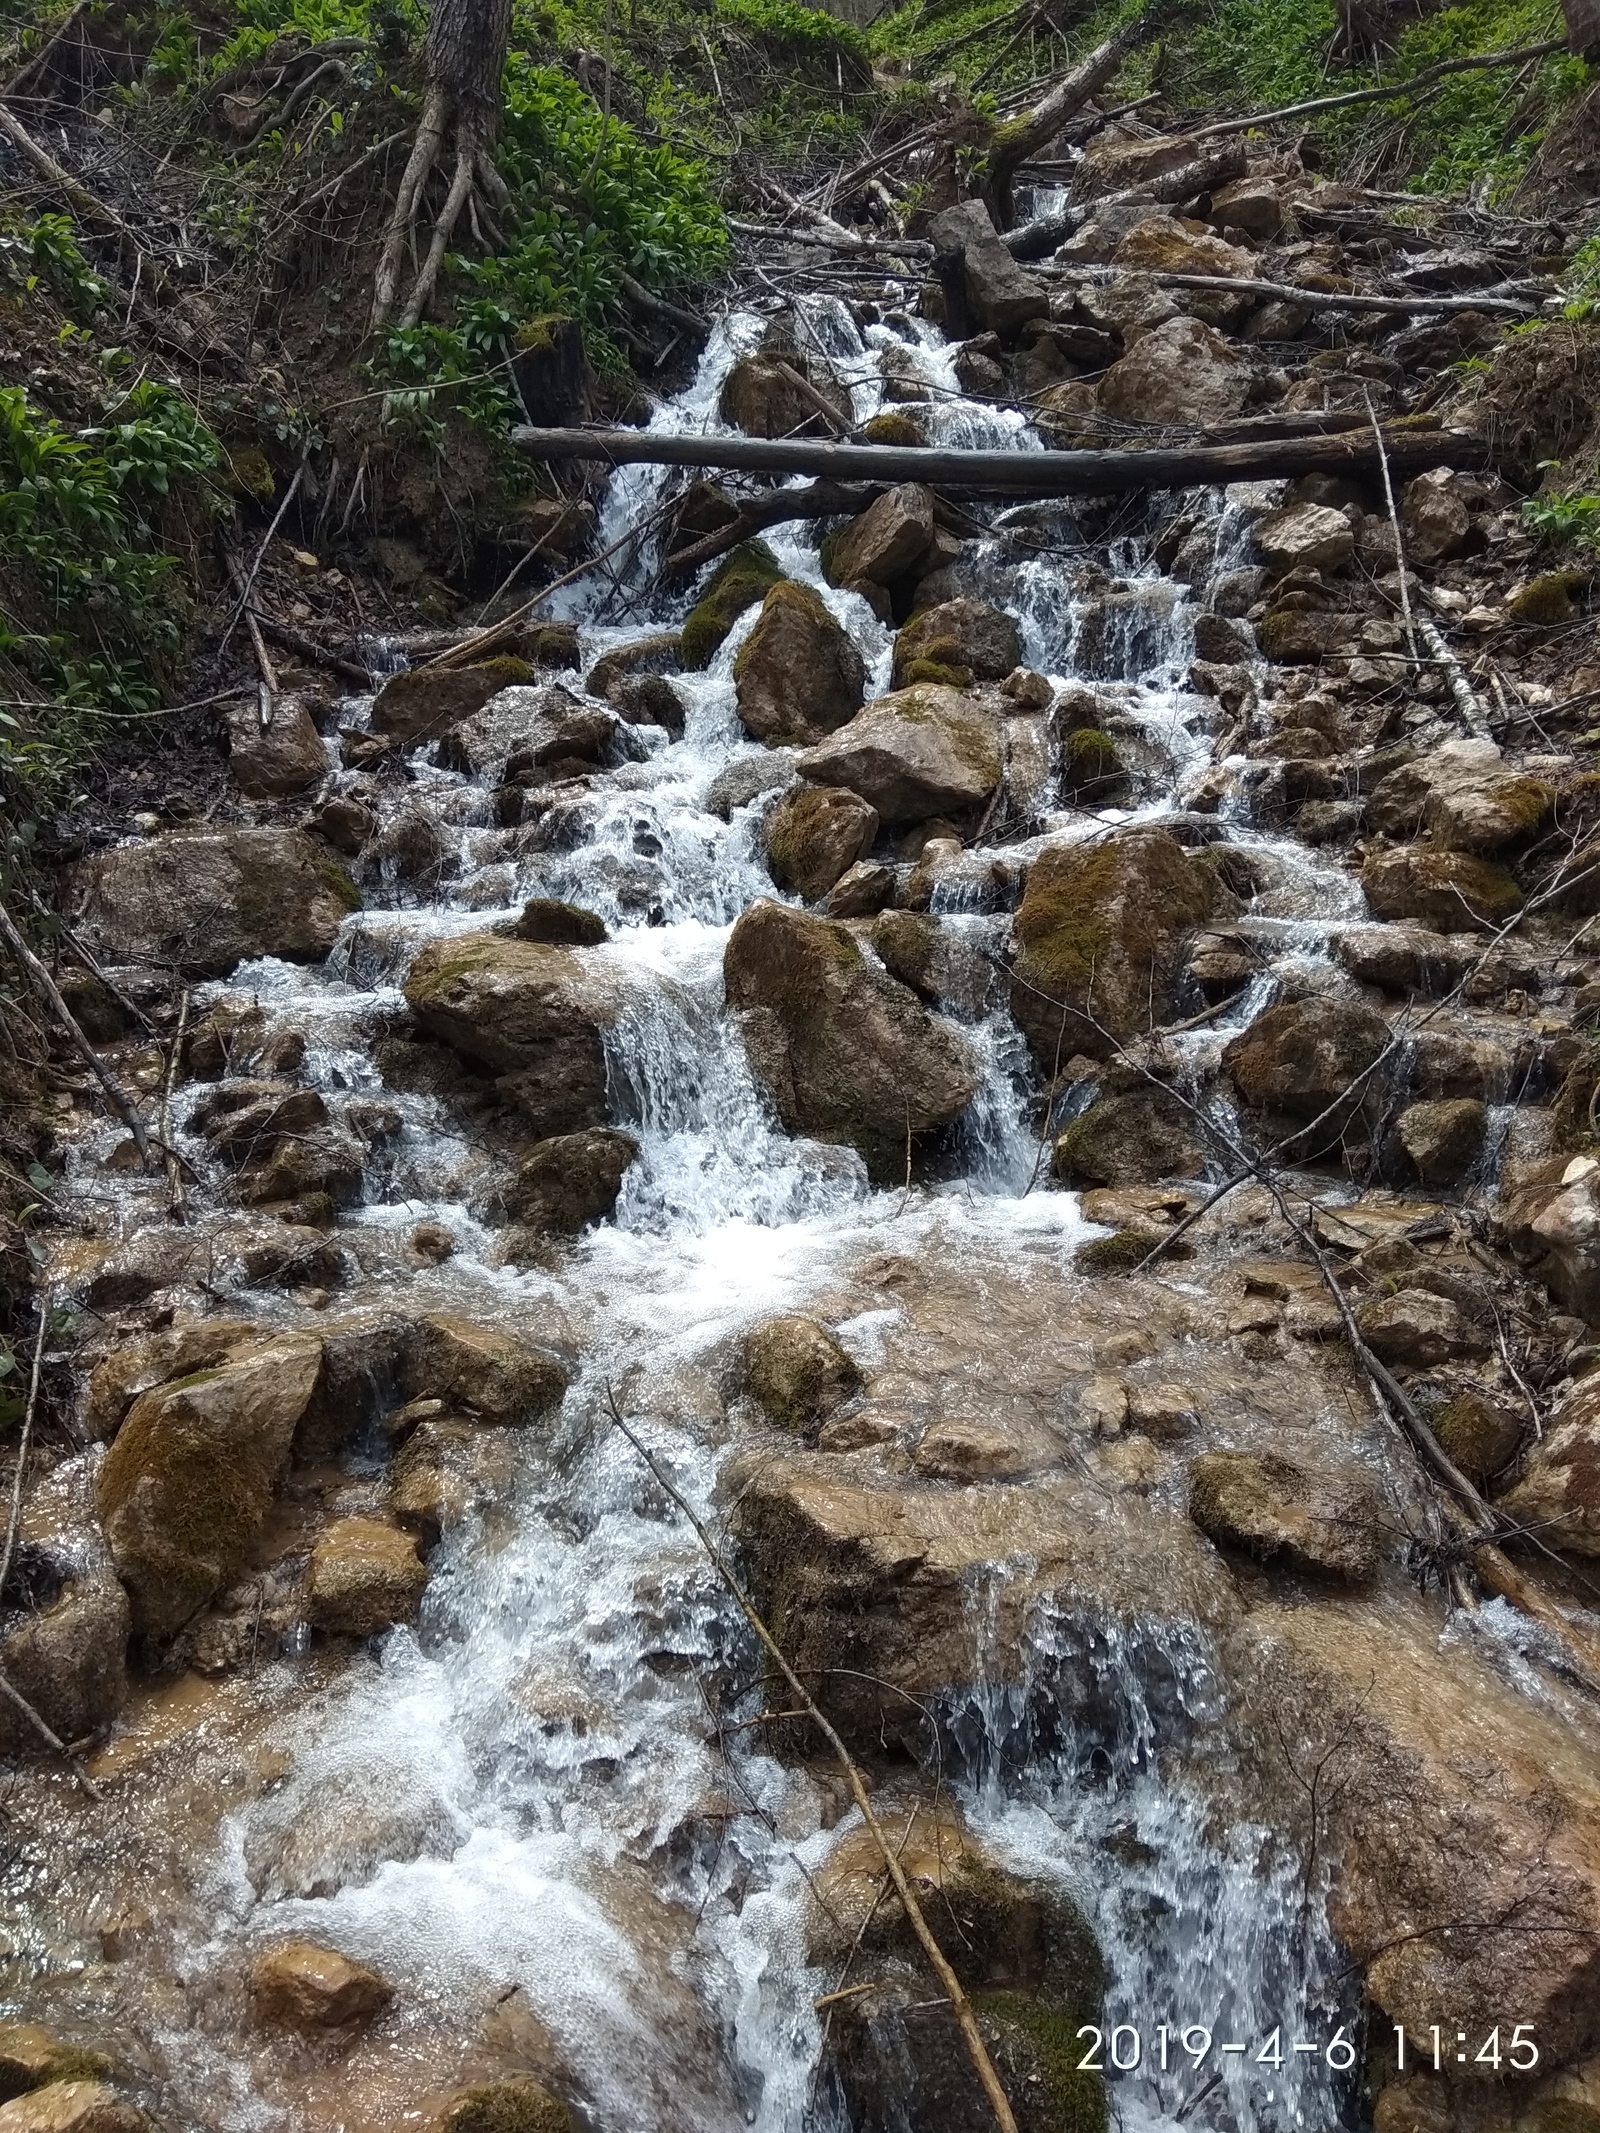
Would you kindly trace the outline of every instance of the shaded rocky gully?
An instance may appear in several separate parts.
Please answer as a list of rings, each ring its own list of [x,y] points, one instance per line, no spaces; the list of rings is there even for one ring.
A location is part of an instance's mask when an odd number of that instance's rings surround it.
[[[1411,1456],[1350,1364],[1330,1299],[1261,1187],[1240,1188],[1149,1271],[1126,1271],[1228,1168],[1220,1143],[1138,1071],[1151,1060],[1229,1133],[1302,1134],[1294,1183],[1369,1330],[1480,1477],[1506,1467],[1526,1433],[1470,1222],[1512,1157],[1533,1175],[1527,1028],[1505,1004],[1520,948],[1342,1105],[1410,993],[1446,990],[1482,945],[1438,908],[1479,878],[1374,888],[1371,864],[1439,870],[1443,836],[1351,871],[1355,790],[1314,788],[1315,747],[1256,749],[1269,725],[1333,731],[1315,669],[1265,665],[1247,623],[1273,543],[1343,538],[1352,515],[1276,484],[1094,509],[1003,507],[956,539],[909,490],[825,550],[805,523],[777,528],[698,672],[662,650],[692,603],[659,590],[654,549],[566,595],[579,664],[533,685],[418,684],[346,703],[316,826],[351,852],[360,903],[324,843],[284,826],[131,842],[84,862],[70,908],[110,960],[201,965],[171,1116],[189,1222],[86,1113],[68,1133],[77,1233],[56,1248],[51,1287],[93,1314],[80,1455],[54,1468],[23,1529],[50,1668],[6,1662],[78,1734],[129,1698],[90,1760],[103,1803],[41,1767],[6,1911],[12,2008],[110,2060],[120,2090],[164,2127],[979,2128],[987,2111],[849,1800],[672,1504],[607,1417],[609,1397],[735,1554],[775,1629],[861,1757],[1028,2129],[1489,2126],[1592,2127],[1600,1997],[1600,1766],[1594,1708],[1505,1601],[1463,1609],[1413,1571],[1427,1520]],[[797,316],[862,422],[917,373],[936,442],[1037,444],[1021,415],[964,397],[939,332],[901,312],[869,326],[821,297]],[[1444,792],[1505,810],[1511,767],[1461,748],[1444,694],[1409,718],[1418,816]],[[770,321],[730,316],[660,426],[715,427],[724,382]],[[604,492],[599,546],[654,510],[666,475],[625,469]],[[1502,2041],[1502,2060],[1431,2071],[1430,2028]],[[1537,2037],[1539,2071],[1508,2079],[1514,2024]]]

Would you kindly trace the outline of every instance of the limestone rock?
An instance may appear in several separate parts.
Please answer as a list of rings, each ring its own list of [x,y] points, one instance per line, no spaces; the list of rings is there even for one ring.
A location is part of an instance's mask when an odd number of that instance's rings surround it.
[[[247,798],[264,799],[288,797],[319,785],[330,771],[326,748],[302,699],[287,695],[276,698],[271,725],[263,731],[254,698],[228,713],[229,767],[239,788]]]
[[[43,2025],[26,2021],[0,2021],[0,2101],[7,2101],[53,2082],[102,2080],[112,2069],[103,2055],[66,2043]]]
[[[1510,1197],[1503,1220],[1511,1247],[1546,1284],[1555,1300],[1593,1324],[1600,1324],[1600,1161],[1588,1155],[1570,1159],[1559,1158],[1534,1170]]]
[[[1189,1510],[1191,1518],[1211,1539],[1269,1560],[1280,1558],[1298,1567],[1362,1583],[1376,1569],[1382,1509],[1374,1489],[1362,1477],[1314,1469],[1272,1453],[1224,1451],[1199,1455],[1189,1466]]]
[[[397,1622],[413,1621],[429,1576],[410,1536],[391,1525],[365,1516],[339,1519],[321,1533],[313,1547],[307,1585],[307,1614],[314,1625],[326,1632],[361,1639],[373,1636]]]
[[[954,1026],[929,1013],[908,989],[867,962],[846,927],[763,901],[748,907],[734,927],[724,958],[728,1004],[737,1013],[750,1061],[788,1130],[857,1148],[879,1180],[903,1174],[907,1139],[953,1123],[981,1085],[981,1067],[968,1042]]]
[[[1591,1376],[1580,1380],[1551,1413],[1541,1438],[1527,1449],[1519,1479],[1501,1500],[1501,1508],[1518,1523],[1541,1527],[1541,1537],[1553,1548],[1585,1557],[1600,1557],[1600,1380]]]
[[[866,675],[861,655],[814,588],[786,579],[767,592],[759,619],[735,657],[734,670],[739,718],[753,737],[769,744],[806,746],[847,722],[862,705]]]
[[[1122,1186],[1171,1177],[1193,1177],[1204,1172],[1204,1154],[1183,1108],[1157,1090],[1147,1088],[1099,1096],[1056,1137],[1053,1156],[1055,1175],[1068,1186]]]
[[[1362,870],[1361,885],[1372,913],[1380,919],[1414,920],[1440,933],[1481,933],[1485,926],[1499,927],[1522,906],[1523,892],[1509,874],[1473,854],[1414,847],[1376,855]]]
[[[802,785],[785,796],[766,819],[763,834],[769,867],[778,885],[814,902],[825,896],[870,848],[879,827],[878,812],[855,792],[842,787]]]
[[[613,1212],[626,1173],[637,1158],[640,1146],[633,1136],[611,1129],[592,1129],[585,1132],[549,1137],[525,1152],[507,1200],[514,1219],[540,1232],[574,1234]]]
[[[1395,837],[1410,837],[1425,828],[1443,849],[1487,855],[1532,836],[1549,816],[1556,794],[1546,781],[1510,770],[1492,740],[1456,738],[1392,771],[1375,786],[1365,802],[1367,826]]]
[[[923,682],[871,702],[846,725],[797,759],[802,776],[818,784],[847,787],[868,803],[886,825],[919,822],[939,814],[960,814],[981,807],[998,785],[1001,769],[999,730],[995,717],[956,689]]]
[[[794,348],[772,348],[738,359],[729,372],[719,395],[718,411],[721,419],[750,437],[781,438],[802,434],[842,434],[852,423],[851,395],[822,360]],[[824,407],[835,417],[831,431]]]
[[[1468,1097],[1413,1104],[1404,1109],[1396,1123],[1397,1138],[1423,1184],[1446,1187],[1457,1184],[1477,1159],[1487,1130],[1487,1112],[1482,1102]]]
[[[85,1418],[91,1437],[108,1442],[116,1433],[128,1409],[141,1394],[175,1379],[214,1367],[241,1344],[266,1335],[265,1329],[248,1320],[220,1318],[168,1329],[143,1339],[120,1344],[95,1367],[89,1382]]]
[[[1127,271],[1151,273],[1181,273],[1230,278],[1250,278],[1258,272],[1258,261],[1249,253],[1227,243],[1202,224],[1167,215],[1154,215],[1135,224],[1122,238],[1112,254],[1112,265]]]
[[[1283,664],[1309,664],[1348,654],[1357,643],[1358,619],[1352,615],[1279,605],[1272,608],[1256,627],[1262,654],[1273,662]]]
[[[1473,939],[1435,932],[1415,923],[1356,927],[1339,935],[1334,950],[1342,966],[1360,982],[1375,985],[1383,991],[1402,996],[1421,994],[1432,999],[1454,988],[1480,953]]]
[[[525,2078],[481,2083],[461,2089],[429,2123],[425,2133],[576,2133],[576,2123],[569,2108],[536,2082]]]
[[[121,1712],[128,1694],[126,1653],[131,1624],[130,1603],[86,1502],[66,1526],[36,1539],[25,1515],[0,1618],[0,1665],[5,1677],[63,1741],[74,1742],[103,1732]],[[12,1756],[37,1753],[40,1741],[31,1726],[9,1702],[0,1711],[0,1751]],[[19,1584],[28,1590],[29,1605],[14,1607]]]
[[[1405,489],[1400,516],[1406,554],[1411,563],[1426,567],[1460,554],[1468,544],[1471,532],[1471,515],[1451,470],[1435,469],[1414,478]]]
[[[1329,572],[1342,568],[1354,555],[1355,535],[1349,520],[1342,511],[1306,501],[1269,513],[1254,528],[1255,547],[1263,563],[1278,577],[1298,568]]]
[[[965,936],[932,914],[899,909],[880,913],[867,931],[867,939],[889,973],[928,1003],[948,1008],[967,1020],[978,1020],[989,1004],[995,985],[993,967]]]
[[[151,2123],[142,2112],[99,2081],[70,2080],[53,2082],[0,2106],[0,2133],[151,2133]]]
[[[1168,1019],[1185,938],[1210,915],[1215,892],[1211,881],[1166,831],[1140,830],[1091,845],[1050,845],[1032,862],[1012,932],[1016,953],[1011,1006],[1039,1067],[1047,1074],[1076,1051],[1095,1058],[1147,1026],[1147,1018]]]
[[[1282,227],[1284,208],[1283,197],[1277,185],[1268,177],[1247,176],[1214,190],[1211,196],[1210,218],[1218,228],[1237,230],[1260,241],[1270,241]]]
[[[471,666],[415,668],[389,677],[374,700],[371,721],[374,732],[391,735],[408,748],[433,740],[474,715],[505,688],[530,681],[530,668],[522,660],[502,657]]]
[[[896,874],[893,866],[862,860],[855,862],[820,902],[824,916],[841,920],[872,916],[883,911],[896,894]]]
[[[1043,285],[1019,266],[997,234],[987,209],[980,201],[966,200],[933,216],[928,232],[938,252],[961,254],[963,282],[968,307],[983,327],[1007,338],[1031,320],[1049,315],[1049,297]]]
[[[823,547],[823,564],[831,583],[843,586],[869,585],[890,586],[919,567],[935,541],[933,490],[922,484],[905,484],[887,491]]]
[[[1269,1007],[1223,1049],[1222,1065],[1242,1099],[1250,1105],[1310,1123],[1328,1114],[1318,1131],[1323,1143],[1335,1143],[1354,1117],[1375,1106],[1375,1076],[1368,1073],[1390,1042],[1389,1028],[1381,1015],[1360,1003],[1319,996]]]
[[[424,1030],[501,1075],[503,1085],[542,1136],[581,1130],[604,1124],[606,1082],[602,1032],[616,1008],[574,950],[501,937],[490,930],[428,941],[414,960],[405,982],[405,997]]]
[[[1250,371],[1225,340],[1196,318],[1172,318],[1141,336],[1133,348],[1107,371],[1099,387],[1100,408],[1121,421],[1145,425],[1164,424],[1204,427],[1238,414],[1249,388]]]
[[[98,852],[73,867],[64,884],[67,915],[95,954],[109,963],[167,963],[193,976],[222,976],[246,957],[273,956],[313,963],[327,956],[347,915],[360,907],[361,897],[344,869],[309,835],[292,829],[258,828],[177,834]]]
[[[269,2019],[301,2031],[316,2032],[371,2021],[393,1998],[392,1989],[375,1970],[311,1940],[295,1940],[268,1951],[253,1964],[249,1980],[250,1992],[259,2010]]]
[[[234,1578],[267,1514],[322,1364],[319,1342],[288,1334],[230,1355],[220,1366],[145,1392],[135,1401],[97,1474],[96,1506],[118,1574],[128,1591],[135,1631],[158,1638],[174,1635],[211,1596]]]
[[[1015,622],[1001,610],[977,599],[959,598],[924,610],[901,628],[894,646],[892,685],[896,690],[918,681],[941,682],[957,688],[968,688],[973,681],[1003,681],[1021,662],[1021,638]]]
[[[448,1313],[431,1313],[417,1322],[403,1364],[402,1386],[408,1398],[440,1398],[452,1412],[472,1415],[487,1423],[509,1425],[540,1421],[559,1405],[568,1384],[568,1370],[550,1356],[500,1328]]]
[[[1487,1353],[1488,1341],[1452,1300],[1415,1287],[1406,1287],[1391,1295],[1381,1296],[1362,1306],[1356,1317],[1364,1340],[1379,1360],[1393,1367],[1422,1369]]]
[[[694,672],[706,668],[737,621],[751,607],[762,603],[784,575],[769,547],[760,540],[745,541],[718,565],[685,621],[679,641],[683,667]]]
[[[557,899],[535,897],[527,900],[518,917],[503,928],[508,937],[552,946],[581,948],[602,945],[610,936],[603,920],[593,911]]]
[[[812,1436],[863,1384],[859,1368],[833,1335],[815,1320],[795,1315],[765,1320],[752,1329],[745,1341],[746,1387],[772,1423],[796,1434]]]

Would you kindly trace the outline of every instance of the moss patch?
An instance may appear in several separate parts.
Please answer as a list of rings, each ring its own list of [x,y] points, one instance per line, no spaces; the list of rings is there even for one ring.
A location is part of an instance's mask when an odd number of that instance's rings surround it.
[[[1155,1232],[1137,1229],[1124,1229],[1086,1243],[1075,1255],[1074,1270],[1081,1273],[1100,1276],[1127,1273],[1140,1264],[1162,1240]]]
[[[706,668],[740,616],[750,607],[761,602],[784,575],[768,545],[759,540],[743,543],[720,565],[682,627],[681,656],[685,668],[698,671]]]
[[[1063,748],[1063,786],[1069,798],[1079,800],[1115,787],[1126,781],[1126,768],[1114,743],[1103,731],[1092,727],[1084,727],[1071,732]]]
[[[460,2092],[436,2121],[435,2133],[574,2133],[574,2121],[570,2109],[533,2081],[516,2080],[475,2085]]]
[[[1021,1992],[991,1991],[973,1995],[973,2005],[983,2027],[998,2029],[999,2054],[1019,2073],[1019,2060],[1034,2060],[1033,2072],[1045,2092],[1049,2116],[1034,2121],[1050,2133],[1105,2133],[1110,2119],[1104,2074],[1080,2070],[1086,2041],[1078,2036],[1081,2018],[1079,2009],[1056,2010]]]
[[[973,677],[969,669],[952,660],[947,661],[935,655],[920,657],[910,662],[901,679],[906,686],[927,683],[959,689],[971,686]],[[948,648],[953,652],[958,648],[952,645]]]
[[[919,448],[925,446],[926,439],[919,424],[911,417],[901,412],[887,411],[868,419],[859,433],[861,441],[866,444],[905,448]]]

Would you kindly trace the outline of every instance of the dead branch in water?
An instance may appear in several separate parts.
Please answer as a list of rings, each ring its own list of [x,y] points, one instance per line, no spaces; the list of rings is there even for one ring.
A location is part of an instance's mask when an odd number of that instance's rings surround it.
[[[624,1418],[609,1384],[605,1398],[610,1419],[691,1525],[718,1576],[790,1688],[833,1751],[863,1820],[879,1851],[910,1924],[952,2008],[967,2051],[1002,2133],[1017,2133],[1017,2124],[976,2022],[969,1999],[932,1931],[904,1869],[873,1809],[863,1775],[844,1742],[795,1673],[706,1526]]]

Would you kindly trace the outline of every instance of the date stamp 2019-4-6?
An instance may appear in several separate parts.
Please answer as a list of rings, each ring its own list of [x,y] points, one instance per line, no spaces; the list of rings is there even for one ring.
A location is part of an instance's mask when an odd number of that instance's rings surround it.
[[[1079,2071],[1126,2075],[1144,2068],[1165,2072],[1183,2067],[1185,2059],[1196,2072],[1209,2065],[1215,2069],[1233,2059],[1275,2075],[1293,2062],[1320,2060],[1332,2074],[1347,2074],[1355,2067],[1360,2050],[1348,2027],[1341,2024],[1325,2040],[1294,2035],[1277,2026],[1261,2039],[1221,2039],[1204,2023],[1161,2023],[1147,2029],[1128,2022],[1108,2028],[1086,2024],[1079,2028]],[[1395,2024],[1393,2034],[1398,2072],[1428,2069],[1441,2073],[1470,2065],[1501,2073],[1531,2073],[1537,2069],[1540,2057],[1532,2024],[1496,2025],[1480,2038],[1448,2025],[1431,2025],[1422,2039]]]

